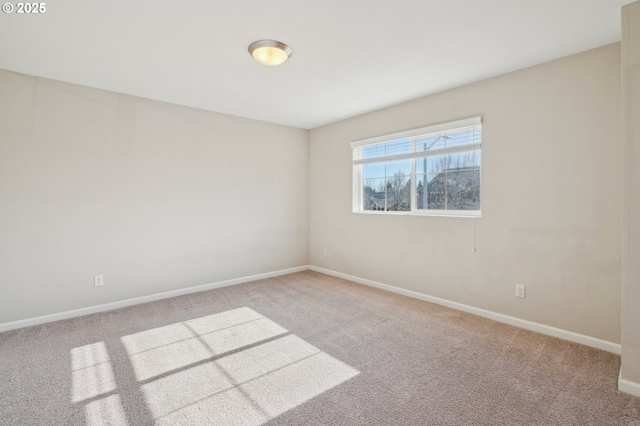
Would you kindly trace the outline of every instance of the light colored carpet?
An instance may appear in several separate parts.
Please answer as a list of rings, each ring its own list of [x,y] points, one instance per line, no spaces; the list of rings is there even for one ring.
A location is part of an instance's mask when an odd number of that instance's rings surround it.
[[[617,392],[618,356],[428,303],[373,289],[329,276],[308,271],[0,334],[0,424],[5,425],[382,425],[640,425],[640,399]]]

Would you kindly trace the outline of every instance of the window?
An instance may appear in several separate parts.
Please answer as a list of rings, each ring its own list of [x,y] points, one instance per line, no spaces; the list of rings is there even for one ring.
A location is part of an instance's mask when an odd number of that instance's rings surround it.
[[[481,118],[468,119],[352,142],[354,190],[353,195],[353,212],[393,212],[397,213],[480,217],[481,175]]]

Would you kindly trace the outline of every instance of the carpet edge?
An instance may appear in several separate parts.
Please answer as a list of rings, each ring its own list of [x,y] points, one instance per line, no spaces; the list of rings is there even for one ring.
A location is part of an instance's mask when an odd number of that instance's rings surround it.
[[[607,341],[593,337],[546,325],[490,311],[413,291],[339,272],[311,265],[309,269],[313,271],[333,276],[406,296],[440,305],[486,318],[550,336],[566,340],[609,352],[617,355],[621,355],[621,345],[617,343]]]
[[[4,323],[0,323],[0,333],[8,331],[32,326],[91,314],[95,313],[108,311],[134,305],[175,297],[244,283],[261,279],[263,279],[305,271],[310,269],[309,265],[290,268],[232,279],[163,292],[124,300],[97,305],[51,314],[19,320]]]

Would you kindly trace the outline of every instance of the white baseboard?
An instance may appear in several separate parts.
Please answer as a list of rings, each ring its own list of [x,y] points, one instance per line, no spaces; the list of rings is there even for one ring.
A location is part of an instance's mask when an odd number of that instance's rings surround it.
[[[616,354],[620,356],[621,350],[621,345],[619,344],[561,329],[501,314],[485,310],[471,306],[435,297],[366,279],[314,266],[309,266],[310,270],[341,278],[369,286],[444,306],[476,315],[525,329],[592,347]]]
[[[532,331],[578,343],[617,354],[621,354],[621,345],[615,343],[557,328],[497,313],[412,291],[319,267],[306,265],[297,267],[196,286],[119,301],[53,314],[0,324],[0,333],[11,330],[76,317],[169,298],[224,287],[243,283],[307,270],[311,270],[410,297],[448,307]],[[632,394],[640,396],[640,385],[620,378],[619,383],[619,390]]]
[[[233,279],[207,284],[180,289],[114,302],[68,311],[0,324],[0,333],[7,331],[41,324],[95,313],[108,311],[120,308],[174,297],[229,286],[262,279],[268,278],[309,270],[309,265],[291,268]]]
[[[640,397],[640,384],[635,382],[630,381],[622,378],[621,371],[620,372],[618,382],[618,389],[622,392],[630,394],[634,396]]]

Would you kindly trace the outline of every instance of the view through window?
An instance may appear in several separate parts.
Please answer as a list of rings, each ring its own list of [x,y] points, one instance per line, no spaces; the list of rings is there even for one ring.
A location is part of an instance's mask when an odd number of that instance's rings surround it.
[[[468,119],[352,142],[354,185],[353,208],[355,212],[400,212],[420,214],[480,216],[481,170],[481,117]]]

